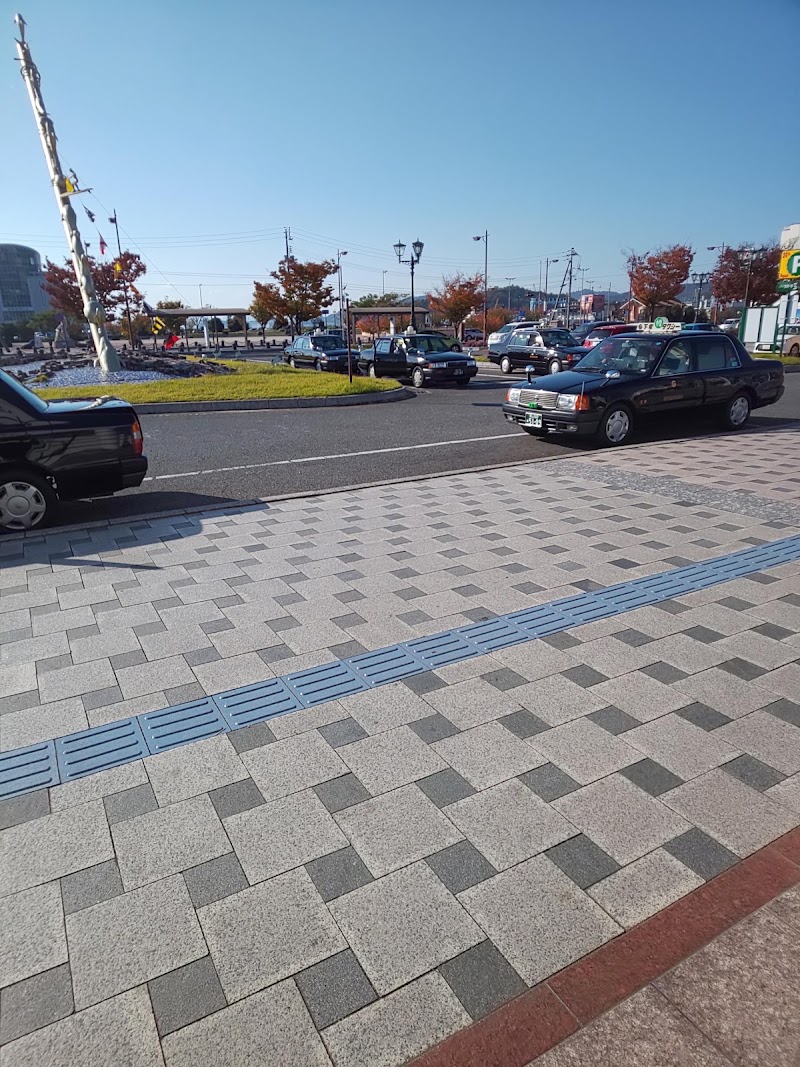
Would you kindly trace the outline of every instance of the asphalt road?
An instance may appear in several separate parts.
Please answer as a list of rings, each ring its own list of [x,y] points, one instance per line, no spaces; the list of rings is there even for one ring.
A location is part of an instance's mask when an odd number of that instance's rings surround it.
[[[441,387],[422,390],[412,399],[396,403],[355,407],[141,416],[150,467],[143,486],[110,498],[64,504],[60,522],[79,523],[101,518],[130,516],[301,492],[309,492],[551,456],[579,454],[592,447],[590,442],[552,437],[544,440],[530,436],[504,421],[499,408],[508,385],[525,379],[519,376],[506,377],[491,365],[483,367],[468,389]],[[788,374],[785,398],[751,418],[754,428],[800,418],[800,374]],[[676,425],[662,425],[648,433],[647,440],[712,431],[714,423],[689,421]]]

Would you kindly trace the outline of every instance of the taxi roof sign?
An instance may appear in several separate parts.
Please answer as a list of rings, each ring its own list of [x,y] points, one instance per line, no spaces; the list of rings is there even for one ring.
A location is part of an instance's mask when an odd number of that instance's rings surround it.
[[[670,322],[662,320],[657,320],[654,322],[639,322],[634,325],[638,332],[657,333],[677,333],[682,330],[683,324],[679,322]]]

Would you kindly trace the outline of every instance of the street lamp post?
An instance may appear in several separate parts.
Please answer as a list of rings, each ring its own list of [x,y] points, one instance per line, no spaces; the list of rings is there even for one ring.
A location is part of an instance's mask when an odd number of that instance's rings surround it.
[[[696,309],[698,313],[701,306],[701,298],[703,286],[706,280],[711,276],[709,272],[692,272],[691,277],[693,282],[698,285],[696,300]]]
[[[382,272],[382,294],[385,298],[385,276],[388,271],[389,270],[384,269]]]
[[[342,317],[344,309],[344,302],[342,278],[341,263],[341,257],[348,254],[346,250],[343,251],[337,250],[337,266],[339,297],[339,307],[340,329],[343,325]]]
[[[400,239],[393,247],[400,264],[406,264],[410,265],[411,286],[411,330],[416,333],[415,310],[414,279],[414,273],[415,265],[419,263],[424,246],[423,242],[418,239],[412,245],[412,251],[408,259],[402,258],[405,252],[406,246]]]
[[[545,289],[543,305],[543,311],[546,316],[548,308],[547,309],[548,301],[548,285],[549,265],[558,263],[559,259],[546,258],[545,277]]]
[[[515,279],[513,276],[511,277],[506,276],[505,279],[508,284],[508,310],[511,311],[512,291],[512,284]]]
[[[707,251],[713,251],[717,250],[720,251],[720,256],[718,262],[718,264],[722,262],[725,252],[728,247],[724,242],[720,246],[707,246]],[[711,292],[714,301],[713,306],[713,320],[716,325],[719,301]]]
[[[483,235],[474,236],[473,241],[484,241],[484,269],[483,314],[483,326],[484,344],[488,343],[488,327],[487,323],[488,309],[488,230],[486,230]]]

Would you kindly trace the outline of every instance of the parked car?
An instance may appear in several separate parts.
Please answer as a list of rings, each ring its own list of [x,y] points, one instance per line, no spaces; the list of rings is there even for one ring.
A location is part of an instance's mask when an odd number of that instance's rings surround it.
[[[696,322],[692,323],[687,323],[682,325],[682,330],[685,332],[708,332],[717,333],[722,332],[719,327],[711,323]]]
[[[618,320],[594,320],[581,323],[571,329],[571,333],[577,340],[581,344],[589,334],[597,328],[616,325],[626,325]]]
[[[505,352],[501,355],[489,353],[489,361],[499,364],[503,373],[508,374],[515,368],[533,367],[537,373],[556,373],[570,367],[585,355],[586,351],[566,329],[554,328],[533,329],[529,328],[515,330],[512,334]]]
[[[400,379],[410,379],[416,388],[434,382],[452,382],[461,387],[466,386],[477,373],[477,365],[474,359],[462,353],[451,352],[440,337],[428,334],[398,335],[380,338],[373,345],[361,350],[358,360],[360,372],[375,377],[385,376]]]
[[[790,324],[785,329],[779,329],[775,345],[768,342],[757,342],[754,346],[754,353],[768,353],[776,350],[779,354],[796,357],[800,356],[800,324]]]
[[[329,371],[348,372],[348,350],[339,336],[331,334],[312,334],[298,337],[283,350],[283,360],[293,367],[308,366],[320,371]],[[353,349],[352,358],[354,367],[359,354]]]
[[[140,485],[147,471],[147,460],[143,450],[143,434],[136,412],[128,403],[109,396],[92,399],[45,401],[11,375],[0,369],[0,531],[30,530],[42,527],[50,521],[60,500],[103,496]]]
[[[479,343],[483,341],[483,332],[481,329],[474,327],[466,327],[463,331],[463,337],[466,342],[475,342]]]
[[[779,401],[784,389],[784,366],[777,360],[753,360],[739,340],[718,334],[681,332],[674,333],[637,332],[608,337],[591,350],[572,370],[527,381],[528,385],[509,389],[503,408],[504,417],[534,436],[552,432],[579,435],[594,435],[601,445],[621,445],[629,441],[638,422],[659,414],[675,420],[690,411],[715,412],[727,430],[740,430],[746,425],[752,409]]]
[[[504,325],[498,330],[489,334],[488,341],[488,347],[489,353],[501,355],[505,350],[511,335],[516,329],[524,327],[536,328],[541,324],[537,321],[529,320],[531,321],[521,321],[511,322]]]
[[[735,318],[728,318],[718,325],[721,331],[732,335],[738,335],[739,327],[739,320]]]
[[[435,336],[442,339],[450,351],[455,352],[461,352],[463,349],[461,344],[457,337],[439,330],[431,329],[426,330],[426,334],[430,336]]]
[[[606,338],[622,332],[629,332],[636,329],[636,324],[626,324],[622,323],[618,324],[597,326],[584,338],[583,343],[584,348],[588,349],[592,348],[601,341]]]

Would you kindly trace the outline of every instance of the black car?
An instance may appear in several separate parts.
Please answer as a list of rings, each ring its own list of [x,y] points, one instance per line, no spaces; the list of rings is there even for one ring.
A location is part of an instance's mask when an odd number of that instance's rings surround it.
[[[135,410],[126,402],[107,396],[91,399],[45,401],[7,373],[0,371],[0,531],[28,530],[44,526],[52,516],[59,500],[103,496],[140,485],[147,471],[147,460],[143,452],[143,435]]]
[[[548,328],[534,329],[528,328],[513,331],[504,354],[489,353],[489,360],[499,365],[503,373],[509,374],[514,368],[525,368],[531,365],[537,373],[556,373],[569,368],[585,356],[586,351],[572,335],[570,331],[562,328]]]
[[[724,427],[732,431],[745,427],[752,409],[777,402],[784,390],[784,366],[777,360],[753,360],[739,341],[721,334],[694,332],[659,333],[642,331],[611,336],[597,344],[572,370],[532,380],[525,386],[509,389],[503,408],[504,417],[534,436],[550,432],[597,436],[602,445],[620,445],[629,441],[638,421],[657,415],[678,419],[688,411],[698,410],[717,413]]]
[[[293,367],[308,366],[320,371],[329,371],[348,372],[348,350],[339,337],[333,334],[311,334],[297,337],[283,352],[283,360]],[[358,353],[353,349],[352,360],[354,369]]]
[[[380,338],[373,345],[361,350],[358,361],[361,373],[376,377],[384,376],[399,379],[410,379],[413,385],[418,388],[433,382],[451,382],[459,386],[467,386],[478,370],[476,361],[469,356],[451,351],[440,337],[429,334],[407,334]]]

